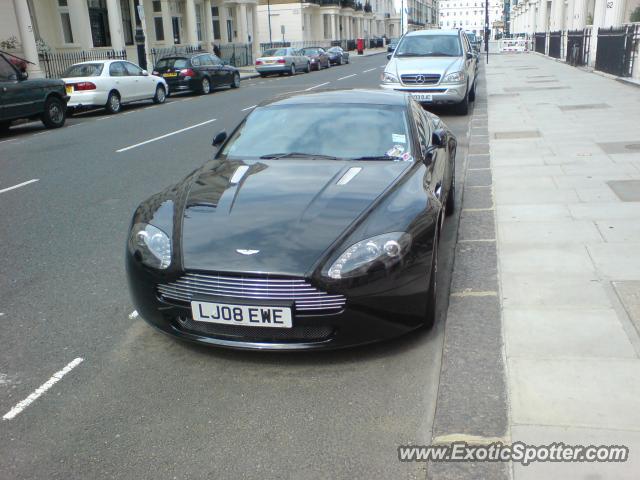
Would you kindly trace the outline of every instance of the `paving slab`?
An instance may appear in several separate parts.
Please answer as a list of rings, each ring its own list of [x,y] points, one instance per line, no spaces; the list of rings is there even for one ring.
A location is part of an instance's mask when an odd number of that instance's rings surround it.
[[[527,205],[500,205],[496,207],[496,214],[498,223],[511,222],[527,222],[539,221],[543,222],[548,221],[567,220],[572,218],[569,208],[563,204],[531,204]]]
[[[585,247],[568,244],[557,244],[543,245],[527,243],[508,243],[500,242],[500,272],[513,274],[524,273],[555,274],[571,274],[590,275],[593,280],[597,278],[595,267]]]
[[[640,333],[640,281],[618,281],[613,282],[613,286],[625,310],[635,327],[637,332]]]
[[[588,250],[595,265],[601,275],[613,280],[640,280],[640,243],[601,243],[587,245]]]
[[[514,222],[498,224],[498,237],[501,243],[517,243],[530,245],[539,244],[583,244],[589,242],[602,242],[603,239],[599,231],[593,222],[577,220],[573,221],[535,222]]]

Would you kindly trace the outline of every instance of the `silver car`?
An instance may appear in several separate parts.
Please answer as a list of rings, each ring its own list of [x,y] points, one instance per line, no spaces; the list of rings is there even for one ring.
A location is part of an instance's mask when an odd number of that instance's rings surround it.
[[[269,74],[276,73],[280,74],[287,73],[294,76],[297,71],[310,72],[310,59],[302,54],[300,50],[289,47],[267,49],[264,51],[262,56],[255,60],[255,69],[261,76],[265,76]]]
[[[394,52],[388,55],[389,61],[382,76],[382,88],[410,92],[417,101],[424,105],[454,105],[458,113],[464,115],[468,114],[469,102],[475,100],[477,59],[464,31],[458,30],[422,30],[408,33],[401,40]]]

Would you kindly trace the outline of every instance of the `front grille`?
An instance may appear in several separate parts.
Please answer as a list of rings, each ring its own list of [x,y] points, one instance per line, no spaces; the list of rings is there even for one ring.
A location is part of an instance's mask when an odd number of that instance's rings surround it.
[[[237,276],[214,274],[188,273],[172,283],[158,285],[158,291],[161,297],[170,301],[176,301],[190,303],[194,296],[202,295],[206,296],[229,297],[229,302],[233,303],[233,298],[247,300],[256,300],[259,305],[259,300],[281,301],[285,303],[294,302],[295,314],[304,315],[321,315],[338,313],[344,309],[346,299],[343,295],[329,294],[314,287],[304,279],[288,278],[276,278],[268,276]]]
[[[440,79],[440,74],[406,74],[401,76],[402,83],[409,85],[430,85],[437,84]]]
[[[190,318],[178,319],[177,326],[181,329],[190,332],[232,340],[245,341],[271,342],[278,341],[284,342],[289,341],[322,341],[327,339],[333,334],[333,327],[327,325],[317,326],[295,326],[291,328],[277,328],[245,326],[223,325],[195,321]]]

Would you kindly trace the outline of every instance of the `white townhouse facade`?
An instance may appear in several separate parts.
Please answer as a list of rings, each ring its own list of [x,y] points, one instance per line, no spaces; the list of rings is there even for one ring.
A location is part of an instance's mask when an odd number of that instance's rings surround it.
[[[0,42],[12,40],[15,46],[10,53],[18,54],[37,65],[29,67],[34,75],[39,76],[38,52],[72,52],[106,50],[126,51],[128,58],[137,62],[137,48],[135,44],[136,20],[140,18],[146,40],[147,55],[150,49],[189,46],[199,46],[211,52],[213,45],[222,46],[232,44],[253,44],[255,54],[257,50],[257,14],[258,0],[0,0]]]
[[[272,43],[289,42],[295,45],[317,43],[325,45],[332,41],[351,40],[358,38],[368,39],[385,35],[391,37],[399,31],[399,14],[393,9],[393,0],[372,0],[365,2],[350,0],[305,0],[301,1],[283,0],[260,0],[258,8],[258,22],[259,40],[261,44]]]
[[[440,0],[439,5],[440,18],[439,19],[439,26],[444,29],[449,28],[462,28],[467,31],[471,31],[479,35],[483,35],[485,20],[485,0]],[[493,27],[503,21],[503,12],[504,6],[502,0],[489,0],[488,6],[489,22],[489,27],[491,31],[491,37],[494,39],[498,29]]]
[[[522,0],[511,3],[511,22],[510,29],[512,33],[521,33],[532,34],[536,32],[572,30],[582,29],[592,25],[594,32],[601,27],[612,27],[619,26],[630,21],[631,12],[640,6],[640,0]]]
[[[401,7],[403,10],[403,22],[405,26],[404,32],[429,28],[434,28],[438,26],[438,0],[401,0]]]

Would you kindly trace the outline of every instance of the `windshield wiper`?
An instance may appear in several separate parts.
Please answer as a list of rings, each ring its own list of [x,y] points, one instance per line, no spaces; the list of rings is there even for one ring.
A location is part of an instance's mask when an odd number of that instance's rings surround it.
[[[395,157],[392,157],[384,155],[379,155],[381,156],[366,156],[355,158],[350,159],[352,160],[391,160]]]
[[[399,57],[417,57],[428,56],[429,54],[410,53],[397,53],[396,56]]]
[[[337,160],[338,157],[326,155],[318,154],[314,154],[299,152],[290,152],[286,153],[275,153],[271,154],[263,155],[258,158],[263,159],[271,159],[292,158],[296,157],[313,158],[320,158],[333,160]]]

